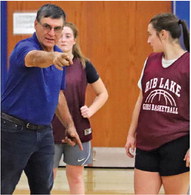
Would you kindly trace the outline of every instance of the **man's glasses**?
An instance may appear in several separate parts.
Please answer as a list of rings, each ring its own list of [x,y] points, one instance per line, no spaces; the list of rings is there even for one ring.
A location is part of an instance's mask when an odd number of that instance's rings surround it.
[[[53,31],[57,34],[61,33],[63,29],[63,26],[59,26],[53,27],[46,23],[42,24],[39,22],[38,22],[43,28],[45,31],[49,32],[53,29],[55,30]]]

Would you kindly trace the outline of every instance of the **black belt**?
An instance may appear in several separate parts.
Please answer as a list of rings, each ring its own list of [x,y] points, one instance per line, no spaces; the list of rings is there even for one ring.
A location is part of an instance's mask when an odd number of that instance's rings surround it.
[[[20,125],[28,129],[37,130],[45,129],[46,128],[51,126],[49,125],[39,125],[33,124],[31,123],[20,119],[12,116],[5,113],[1,113],[1,115],[2,119],[6,120],[10,122],[12,122],[18,125]]]

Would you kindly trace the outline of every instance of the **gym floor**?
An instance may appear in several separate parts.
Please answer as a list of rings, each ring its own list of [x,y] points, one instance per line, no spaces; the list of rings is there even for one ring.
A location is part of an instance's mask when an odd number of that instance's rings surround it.
[[[134,167],[134,159],[130,158],[126,156],[124,148],[101,148],[93,147],[93,163],[90,167],[85,167],[84,174],[84,180],[85,184],[86,194],[99,195],[129,195],[134,194],[133,183]],[[54,184],[52,191],[52,195],[63,194],[69,194],[69,188],[67,182],[65,171],[65,165],[61,158],[60,164]],[[21,194],[30,194],[27,179],[24,173],[23,173],[14,193],[14,195]],[[163,194],[163,189],[161,189],[161,194]]]

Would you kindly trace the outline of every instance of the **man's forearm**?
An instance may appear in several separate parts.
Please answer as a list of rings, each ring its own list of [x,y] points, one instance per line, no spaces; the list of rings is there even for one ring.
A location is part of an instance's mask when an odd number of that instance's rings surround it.
[[[74,124],[69,110],[68,107],[65,97],[62,91],[60,91],[58,105],[56,110],[56,114],[60,121],[66,129],[67,128],[71,126],[74,126]]]
[[[71,65],[73,63],[72,60],[67,54],[59,52],[49,52],[45,51],[33,50],[28,53],[25,58],[25,66],[28,67],[35,67],[46,68],[53,64],[59,69],[62,70],[60,67],[67,66]]]
[[[81,141],[74,125],[71,115],[69,111],[65,97],[62,91],[60,91],[59,98],[59,102],[57,107],[56,114],[63,125],[66,129],[66,136],[62,141],[63,143],[67,143],[72,146],[75,146],[77,144],[82,151],[83,149],[82,143]]]
[[[55,57],[55,52],[50,52],[34,50],[32,51],[31,51],[26,55],[25,60],[25,65],[28,67],[37,67],[44,68],[48,67],[53,64],[53,61]]]

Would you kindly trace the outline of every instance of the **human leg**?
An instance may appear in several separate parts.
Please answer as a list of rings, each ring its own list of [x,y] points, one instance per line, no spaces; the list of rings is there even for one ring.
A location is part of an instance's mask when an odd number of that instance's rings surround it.
[[[25,172],[27,176],[30,188],[31,194],[50,194],[53,184],[53,163],[54,147],[52,131],[50,129],[46,129],[37,132],[38,142],[36,151],[32,154],[25,169]]]
[[[67,164],[66,169],[66,173],[71,194],[79,194],[83,195],[85,193],[83,175],[84,165],[91,163],[92,163],[91,146],[91,142],[87,142],[83,143],[83,151],[80,150],[78,146],[70,146],[65,144],[64,149],[64,162]]]
[[[68,182],[70,189],[70,193],[73,194],[78,194],[83,195],[85,192],[84,185],[83,172],[84,168],[83,166],[79,166],[67,165],[66,168],[66,174]]]
[[[161,186],[161,180],[160,176],[158,172],[152,172],[144,171],[136,169],[135,168],[134,177],[134,186],[135,194],[158,194]]]
[[[2,130],[1,135],[1,194],[12,194],[14,191],[16,186],[19,181],[21,174],[25,167],[31,154],[32,153],[36,138],[35,134],[33,132],[25,131],[22,126],[16,125],[15,123],[2,119],[1,120],[1,126]]]
[[[57,172],[57,168],[53,168],[53,177],[55,180]]]
[[[149,151],[144,151],[137,148],[136,151],[135,163],[134,180],[134,189],[136,194],[158,194],[161,186],[162,184],[161,178],[159,172],[159,156],[157,150]]]
[[[189,136],[185,136],[173,141],[166,144],[160,148],[160,154],[162,158],[160,165],[160,174],[162,178],[162,181],[164,188],[166,194],[187,194],[189,190],[189,167],[186,167],[186,162],[183,160],[186,153],[189,147]]]
[[[189,172],[186,172],[181,174],[170,176],[164,176],[162,177],[162,181],[164,188],[165,194],[187,194],[189,189]]]
[[[54,180],[56,177],[57,169],[59,165],[60,160],[63,153],[63,148],[64,144],[54,144],[54,151],[55,149],[54,158],[53,170]]]

